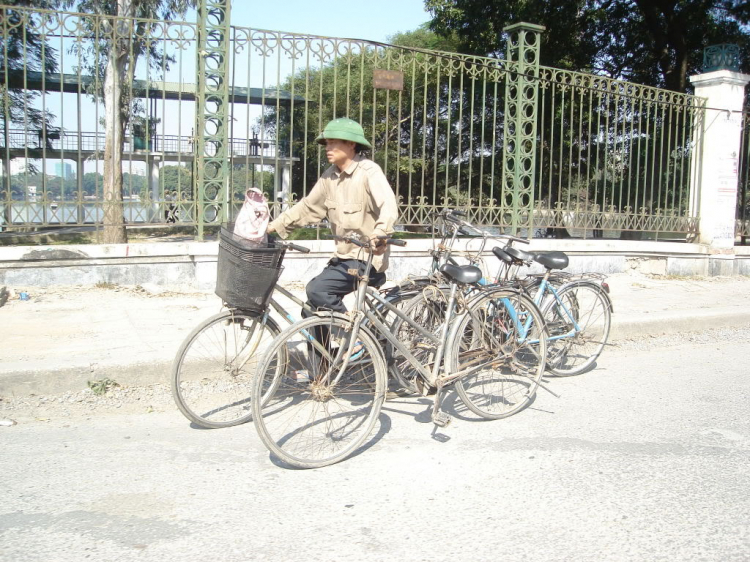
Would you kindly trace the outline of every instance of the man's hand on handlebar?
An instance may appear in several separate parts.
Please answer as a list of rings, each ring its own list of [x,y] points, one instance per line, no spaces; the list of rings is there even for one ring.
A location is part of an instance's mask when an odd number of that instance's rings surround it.
[[[370,239],[370,250],[373,255],[379,256],[384,254],[387,248],[386,239],[381,238],[377,236],[375,236]]]

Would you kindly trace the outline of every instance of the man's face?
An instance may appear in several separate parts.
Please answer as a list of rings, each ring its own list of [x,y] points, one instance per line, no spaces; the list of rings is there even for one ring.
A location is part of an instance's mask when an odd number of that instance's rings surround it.
[[[354,158],[355,150],[356,143],[349,141],[334,139],[326,139],[326,155],[329,163],[339,166],[340,169],[342,164]]]

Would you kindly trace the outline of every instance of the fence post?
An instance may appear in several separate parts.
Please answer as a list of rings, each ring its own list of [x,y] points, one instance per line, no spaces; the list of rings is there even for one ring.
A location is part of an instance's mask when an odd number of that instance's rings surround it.
[[[537,142],[537,125],[539,61],[542,26],[522,22],[504,28],[503,31],[508,35],[506,59],[509,63],[506,80],[505,103],[504,144],[505,148],[503,172],[503,207],[511,206],[512,210],[512,233],[519,236],[519,230],[526,227],[528,239],[533,237],[533,219]]]
[[[196,125],[195,183],[197,187],[197,210],[198,238],[203,240],[205,223],[219,224],[227,219],[229,194],[228,185],[228,165],[230,154],[228,134],[229,101],[230,11],[231,4],[229,0],[201,0],[198,11],[199,40],[197,54]]]
[[[700,140],[692,172],[691,184],[696,191],[691,199],[697,202],[699,222],[699,242],[708,246],[711,252],[709,275],[732,275],[734,271],[734,251],[738,172],[738,163],[741,142],[742,114],[745,86],[750,80],[750,76],[726,69],[722,69],[691,76],[690,80],[695,89],[695,95],[706,100],[704,118],[697,121],[703,130],[693,136]]]

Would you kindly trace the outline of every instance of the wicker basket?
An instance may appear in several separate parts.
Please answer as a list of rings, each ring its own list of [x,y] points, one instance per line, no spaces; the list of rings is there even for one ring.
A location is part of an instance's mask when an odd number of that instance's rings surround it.
[[[222,226],[220,230],[220,247],[223,245],[228,252],[241,259],[260,266],[270,268],[275,268],[280,266],[284,256],[285,248],[276,246],[272,243],[260,243],[248,240],[232,233],[234,223],[229,223],[226,227]]]
[[[281,264],[285,250],[270,244],[260,244],[243,239],[232,234],[230,230],[222,228],[220,234],[217,271],[216,294],[232,307],[259,313],[264,311],[269,301],[282,270]]]

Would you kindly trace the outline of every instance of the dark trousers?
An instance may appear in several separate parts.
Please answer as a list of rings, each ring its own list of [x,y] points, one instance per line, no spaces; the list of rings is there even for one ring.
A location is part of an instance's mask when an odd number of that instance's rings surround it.
[[[343,297],[355,291],[357,286],[357,278],[348,273],[348,269],[357,269],[362,275],[367,263],[355,259],[343,260],[333,257],[322,272],[308,283],[306,289],[308,303],[313,310],[329,310],[337,312],[346,312],[346,308],[343,303]],[[368,285],[375,287],[380,287],[386,282],[386,273],[371,270]],[[311,315],[303,310],[303,317]]]
[[[308,303],[313,310],[329,310],[337,312],[346,312],[346,308],[343,303],[343,298],[357,289],[357,277],[349,274],[348,269],[357,269],[361,275],[365,272],[366,263],[355,259],[343,260],[333,257],[322,272],[308,283],[306,288]],[[329,364],[312,345],[308,343],[311,361],[311,366],[315,377],[321,376],[327,371]],[[322,346],[330,351],[331,347],[329,330],[327,326],[319,325],[314,330],[314,337]],[[386,273],[371,271],[368,284],[378,288],[386,282]],[[302,313],[303,317],[310,317],[310,313],[303,309]]]

